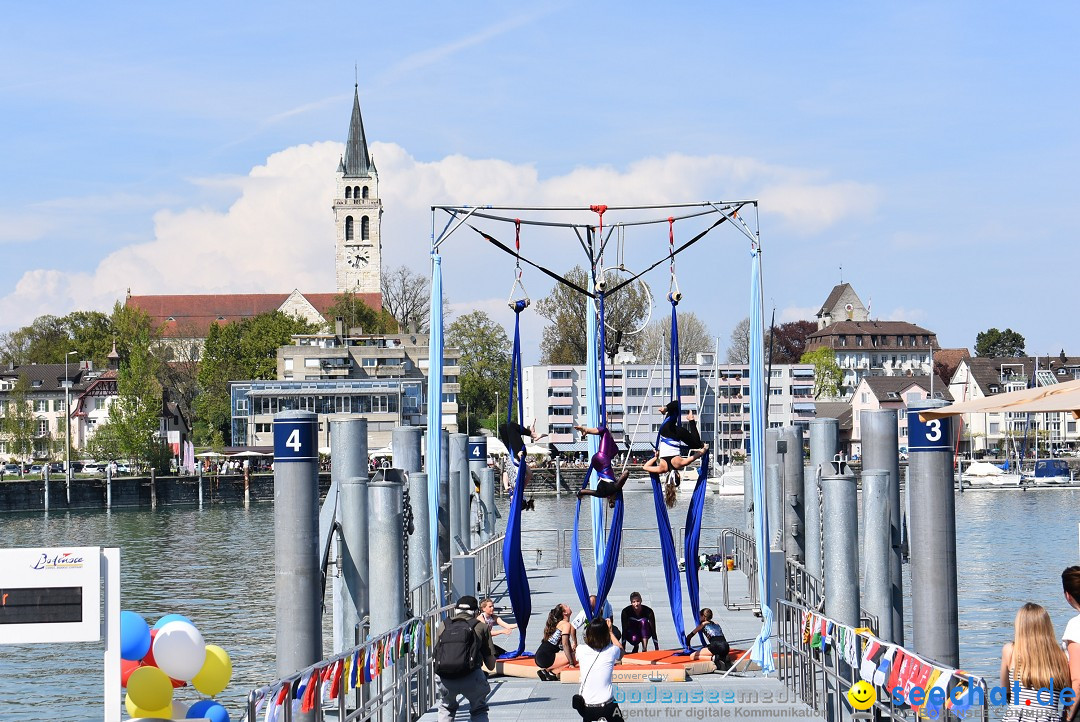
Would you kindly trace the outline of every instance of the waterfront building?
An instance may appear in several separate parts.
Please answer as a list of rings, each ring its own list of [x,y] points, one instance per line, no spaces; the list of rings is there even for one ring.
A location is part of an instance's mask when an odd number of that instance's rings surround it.
[[[392,428],[399,425],[427,425],[428,336],[420,334],[365,334],[358,331],[346,333],[339,320],[333,333],[294,336],[290,345],[279,348],[277,354],[277,379],[272,381],[238,381],[230,384],[233,446],[271,446],[273,413],[288,410],[307,410],[319,414],[321,447],[330,448],[328,417],[338,414],[363,414],[368,420],[370,451],[389,445]],[[460,351],[447,347],[444,351],[441,414],[443,428],[457,433]]]
[[[841,283],[834,287],[816,315],[818,331],[836,322],[843,320],[861,322],[870,320],[869,315],[869,310],[863,303],[851,285],[847,283]]]
[[[274,311],[280,311],[326,327],[325,313],[335,302],[336,296],[348,292],[354,293],[369,307],[377,311],[382,309],[381,282],[381,220],[383,209],[378,190],[378,175],[367,144],[357,92],[354,88],[354,99],[345,151],[337,167],[335,196],[332,200],[335,228],[335,266],[336,292],[301,292],[295,289],[288,293],[238,294],[127,295],[124,305],[144,311],[161,335],[163,343],[184,359],[197,360],[211,324],[232,322]]]
[[[861,414],[866,411],[884,409],[895,409],[898,414],[898,440],[900,449],[906,449],[908,445],[907,409],[910,404],[932,398],[938,400],[953,402],[953,398],[945,381],[938,377],[922,376],[867,376],[860,381],[850,401],[851,413],[851,433],[849,447],[849,454],[861,457]]]
[[[823,347],[833,349],[842,373],[840,398],[848,399],[861,381],[867,377],[929,375],[933,368],[932,356],[938,345],[936,334],[926,329],[904,321],[851,321],[845,320],[831,324],[807,337],[807,351]]]
[[[975,357],[962,360],[951,377],[950,390],[956,401],[971,401],[997,394],[1080,379],[1080,357],[1068,357],[1063,352],[1058,357]],[[1080,433],[1077,421],[1071,414],[1059,413],[1038,414],[996,412],[965,415],[960,447],[961,453],[975,455],[988,453],[1015,456],[1025,436],[1031,441],[1037,437],[1041,445],[1049,444],[1050,448],[1074,450],[1080,447]]]
[[[747,453],[749,449],[750,413],[749,365],[744,364],[716,364],[713,352],[697,354],[697,364],[681,364],[679,382],[683,411],[696,411],[702,440],[724,453]],[[573,431],[574,424],[586,425],[588,400],[586,367],[582,365],[536,365],[523,368],[523,406],[526,426],[535,420],[538,432],[550,434],[550,441],[561,451],[584,452],[585,446]],[[606,398],[609,429],[619,443],[632,443],[633,451],[646,453],[652,448],[664,417],[656,410],[670,399],[670,368],[628,363],[606,368]],[[812,364],[775,365],[771,372],[768,407],[770,428],[808,422],[814,415],[813,387],[814,373]]]

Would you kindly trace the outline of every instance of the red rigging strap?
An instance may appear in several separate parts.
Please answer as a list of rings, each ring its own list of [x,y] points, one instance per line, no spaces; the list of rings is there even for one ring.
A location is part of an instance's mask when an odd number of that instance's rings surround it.
[[[599,228],[598,233],[602,235],[603,225],[603,215],[609,207],[607,205],[599,204],[590,205],[590,210],[597,213],[599,217]]]
[[[519,218],[515,218],[514,222],[515,226],[515,238],[516,250],[520,253],[520,234],[521,222]]]

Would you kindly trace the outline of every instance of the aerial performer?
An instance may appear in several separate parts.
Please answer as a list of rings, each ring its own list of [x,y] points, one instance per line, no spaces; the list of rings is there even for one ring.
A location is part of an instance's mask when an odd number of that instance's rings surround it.
[[[708,449],[708,445],[702,443],[693,410],[688,413],[686,429],[680,426],[681,406],[679,400],[672,400],[665,406],[657,408],[659,412],[665,415],[665,420],[659,430],[659,437],[656,452],[653,458],[642,467],[646,472],[660,474],[678,470],[688,466],[703,456]],[[684,445],[692,450],[687,457],[681,456],[681,449]]]
[[[606,427],[592,428],[581,426],[573,427],[584,436],[589,435],[600,435],[600,441],[598,450],[592,457],[590,464],[593,470],[597,473],[598,481],[596,489],[584,488],[578,491],[578,497],[591,496],[602,498],[608,498],[610,506],[614,507],[616,495],[620,493],[628,478],[630,471],[624,471],[616,481],[612,463],[619,451],[617,443]]]
[[[547,434],[536,435],[535,420],[531,427],[527,428],[514,421],[508,421],[507,423],[500,425],[498,430],[499,436],[509,452],[511,461],[516,469],[521,463],[525,463],[525,481],[526,488],[531,480],[531,469],[526,460],[524,436],[528,436],[534,441],[544,438]]]

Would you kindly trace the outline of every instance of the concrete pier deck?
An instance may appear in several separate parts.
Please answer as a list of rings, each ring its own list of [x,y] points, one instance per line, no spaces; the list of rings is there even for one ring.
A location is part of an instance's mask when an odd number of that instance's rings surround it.
[[[627,719],[710,719],[821,720],[825,719],[793,696],[775,676],[766,677],[755,671],[721,677],[719,673],[699,674],[684,682],[642,683],[615,686],[623,713]],[[570,700],[579,687],[574,683],[543,682],[538,679],[492,676],[489,717],[494,722],[534,720],[578,719]],[[657,620],[661,649],[677,646],[663,571],[658,567],[619,567],[610,597],[617,626],[622,608],[628,604],[630,592],[641,592],[645,604],[653,608]],[[569,569],[540,569],[529,572],[533,608],[528,627],[526,649],[532,652],[539,644],[547,614],[558,602],[568,603],[576,614],[579,607]],[[750,611],[728,611],[723,602],[723,573],[701,571],[701,604],[712,609],[733,648],[748,648],[760,628],[760,620]],[[740,572],[731,572],[730,581],[732,600],[746,599],[747,579]],[[509,606],[502,579],[491,592],[497,607]],[[497,637],[495,642],[508,649],[517,643],[517,634]],[[437,709],[432,708],[421,718],[422,722],[437,722]],[[463,699],[456,719],[468,720],[468,707]],[[684,588],[684,608],[689,616],[689,601]],[[586,578],[591,581],[592,569],[586,569]],[[686,618],[687,630],[694,625]]]

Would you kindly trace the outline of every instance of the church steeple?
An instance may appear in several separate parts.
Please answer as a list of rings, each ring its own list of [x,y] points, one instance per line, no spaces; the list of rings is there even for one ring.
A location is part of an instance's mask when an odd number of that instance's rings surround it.
[[[354,89],[354,101],[345,154],[338,172],[343,172],[345,178],[367,178],[375,168],[368,149],[361,113],[357,85]]]

